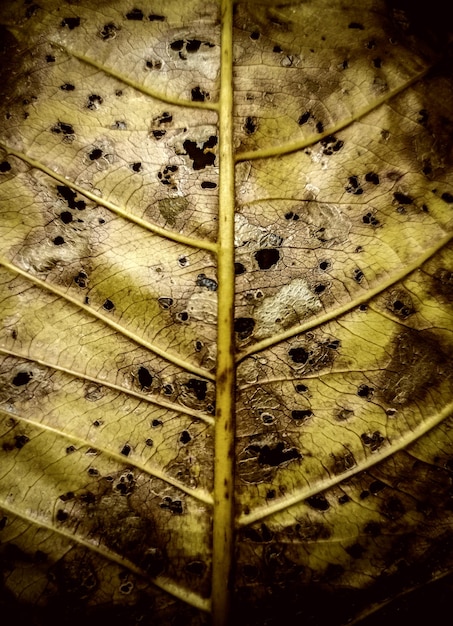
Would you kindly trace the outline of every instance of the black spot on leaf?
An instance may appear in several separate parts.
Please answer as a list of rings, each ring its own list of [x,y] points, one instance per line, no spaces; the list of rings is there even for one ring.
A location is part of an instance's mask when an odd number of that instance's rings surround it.
[[[378,174],[374,172],[368,172],[365,176],[365,180],[368,182],[370,182],[376,185],[378,185],[380,181]]]
[[[121,454],[125,456],[129,456],[129,455],[131,451],[131,447],[129,444],[125,444],[121,450]]]
[[[89,155],[90,160],[95,160],[99,159],[102,155],[103,153],[101,149],[97,148],[91,151]]]
[[[110,311],[114,309],[115,307],[114,303],[109,299],[106,299],[102,306],[105,310]]]
[[[309,353],[303,348],[302,347],[299,347],[295,348],[291,348],[288,353],[294,363],[302,364],[306,363],[309,357]]]
[[[193,39],[191,40],[187,40],[186,43],[186,49],[188,53],[195,53],[200,49],[201,45],[201,41],[197,39]]]
[[[11,166],[9,162],[8,161],[4,161],[0,163],[0,172],[4,173],[11,170]]]
[[[197,275],[196,285],[200,287],[204,287],[210,291],[217,291],[217,286],[218,288],[217,282],[213,279],[209,278],[203,273]]]
[[[86,287],[88,275],[83,271],[81,271],[74,277],[74,281],[79,287],[84,288]]]
[[[29,383],[30,381],[33,377],[33,372],[19,371],[15,376],[12,381],[12,384],[16,386],[23,386]]]
[[[366,213],[362,218],[363,223],[368,225],[375,226],[375,227],[379,225],[380,221],[370,212]]]
[[[441,199],[446,202],[446,203],[451,204],[453,203],[453,194],[447,193],[449,192],[445,192],[441,195]]]
[[[310,111],[306,111],[299,117],[298,122],[299,125],[303,125],[307,123],[311,117],[311,115],[312,115]]]
[[[308,387],[306,385],[302,384],[297,384],[295,388],[297,393],[304,393],[308,391]]]
[[[139,9],[134,7],[131,11],[126,14],[126,19],[134,21],[139,21],[143,20],[144,16],[143,12]]]
[[[189,140],[184,140],[183,146],[190,159],[193,161],[193,170],[200,170],[214,165],[216,156],[212,149],[216,146],[218,141],[216,136],[211,136],[208,140],[203,143],[200,148],[196,142]]]
[[[65,83],[60,86],[60,88],[61,90],[66,91],[73,91],[75,90],[75,86],[73,84],[69,83]]]
[[[165,16],[157,14],[149,14],[148,17],[149,21],[161,21],[161,22],[166,20]]]
[[[72,125],[68,123],[63,122],[59,122],[51,128],[51,132],[55,134],[62,134],[68,137],[72,135],[74,135],[74,129]]]
[[[322,133],[324,130],[324,126],[322,122],[320,121],[318,121],[316,125],[316,129],[317,133]]]
[[[75,29],[76,27],[80,26],[80,17],[65,17],[61,22],[61,26],[64,27],[68,27],[70,31],[71,30]]]
[[[382,59],[379,57],[375,57],[377,58],[374,58],[372,62],[373,62],[374,67],[379,68],[383,67],[382,66]]]
[[[138,379],[141,389],[149,389],[151,386],[153,381],[153,377],[147,368],[141,366],[138,371]]]
[[[54,55],[49,54],[45,56],[47,64],[48,63],[52,63],[56,60]]]
[[[313,412],[309,409],[305,409],[303,410],[293,410],[291,413],[291,417],[295,420],[300,421],[304,421],[306,420],[313,415]]]
[[[185,384],[186,388],[194,393],[197,399],[201,401],[205,400],[207,391],[207,385],[206,381],[201,380],[192,378]]]
[[[204,189],[215,189],[217,186],[217,184],[213,182],[207,181],[202,181],[201,184],[201,188]]]
[[[156,140],[159,140],[165,136],[166,132],[165,130],[152,130],[152,134]]]
[[[255,118],[248,116],[250,117],[247,117],[244,125],[244,129],[247,134],[252,134],[256,131],[257,127],[257,123]]]
[[[291,460],[301,458],[301,455],[296,448],[287,448],[283,442],[279,442],[272,446],[266,444],[262,446],[254,444],[248,446],[247,451],[253,452],[258,454],[257,460],[260,465],[267,465],[275,467]]]
[[[360,283],[364,277],[364,275],[361,269],[357,268],[355,268],[353,273],[353,277],[356,282]]]
[[[69,517],[68,513],[61,509],[58,509],[56,515],[56,520],[63,523],[63,522],[67,521],[68,517]]]
[[[161,308],[165,310],[168,310],[173,304],[173,299],[169,297],[160,297],[159,299],[158,297],[158,302]]]
[[[269,269],[275,265],[278,261],[280,257],[280,253],[279,250],[272,248],[264,248],[256,251],[254,255],[260,269],[265,270]]]
[[[395,192],[393,195],[395,200],[400,204],[404,205],[408,205],[413,203],[413,198],[408,195],[405,194],[400,192]]]
[[[320,143],[323,147],[323,155],[329,156],[336,152],[340,151],[344,144],[344,142],[331,135],[330,135],[322,139]]]
[[[360,195],[364,192],[360,184],[357,176],[350,176],[348,179],[348,183],[345,187],[346,192],[356,195]]]
[[[325,511],[329,509],[330,505],[328,501],[324,495],[320,494],[316,494],[306,499],[305,502],[311,507],[317,510],[321,511]]]
[[[142,168],[142,166],[141,162],[136,162],[130,165],[131,169],[135,172],[140,172]]]
[[[89,95],[88,100],[86,106],[89,110],[95,110],[103,103],[103,99],[100,95],[96,94],[93,94]]]
[[[171,513],[179,515],[183,513],[183,509],[181,500],[177,499],[173,500],[171,497],[167,496],[163,498],[163,502],[160,504],[160,508],[169,510]]]
[[[191,100],[195,102],[203,102],[208,99],[209,99],[209,94],[208,92],[201,89],[199,85],[191,90]]]
[[[59,246],[65,244],[65,241],[63,237],[62,236],[58,236],[53,239],[54,246],[55,245]]]
[[[368,399],[372,397],[374,390],[374,389],[365,384],[361,384],[358,389],[357,394],[360,397],[366,398]]]
[[[236,333],[238,333],[240,339],[244,339],[250,336],[254,329],[255,325],[255,321],[251,318],[243,317],[239,317],[234,320],[234,329]]]
[[[191,442],[191,437],[188,431],[186,430],[184,430],[181,434],[180,439],[179,439],[182,444],[187,444],[190,440]]]
[[[245,267],[242,263],[236,262],[235,265],[235,275],[240,275],[246,272],[246,268]]]
[[[103,26],[102,30],[99,31],[99,36],[105,41],[111,39],[115,37],[117,32],[119,29],[117,25],[112,22],[109,22]]]
[[[375,452],[380,449],[385,440],[379,431],[376,431],[372,433],[364,433],[361,435],[361,439],[364,445],[370,448],[371,452]]]

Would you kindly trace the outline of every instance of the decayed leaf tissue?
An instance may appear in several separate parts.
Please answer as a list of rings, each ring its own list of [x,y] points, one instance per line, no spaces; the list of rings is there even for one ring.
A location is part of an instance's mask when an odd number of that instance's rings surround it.
[[[453,570],[453,379],[451,363],[453,340],[453,82],[448,33],[422,21],[403,0],[326,1],[93,0],[17,0],[1,3],[0,152],[0,609],[18,624],[120,624],[272,626],[281,623],[326,626],[392,624],[402,616],[429,615],[451,590]]]

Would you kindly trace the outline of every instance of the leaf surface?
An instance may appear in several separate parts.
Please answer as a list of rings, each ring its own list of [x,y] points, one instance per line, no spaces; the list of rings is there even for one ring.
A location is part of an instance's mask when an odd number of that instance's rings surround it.
[[[91,623],[104,618],[121,623],[207,623],[276,624],[285,606],[293,623],[323,624],[368,623],[433,581],[449,581],[453,561],[451,545],[452,395],[452,153],[448,138],[452,128],[453,84],[439,49],[418,40],[409,14],[380,2],[231,3],[170,1],[139,7],[124,1],[68,4],[47,0],[37,4],[14,2],[0,8],[5,42],[0,168],[1,360],[0,537],[2,541],[2,604],[26,616],[33,609],[43,624],[74,613]]]

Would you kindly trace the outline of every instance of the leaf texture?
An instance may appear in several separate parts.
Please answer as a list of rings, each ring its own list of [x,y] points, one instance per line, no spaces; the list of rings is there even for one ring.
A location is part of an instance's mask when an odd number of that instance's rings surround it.
[[[285,608],[290,624],[337,625],[390,620],[423,589],[450,588],[453,562],[451,501],[453,382],[450,364],[453,332],[452,169],[453,80],[440,40],[421,41],[414,15],[385,2],[211,2],[170,0],[147,3],[42,0],[39,4],[14,2],[1,5],[3,53],[0,150],[0,358],[0,524],[2,583],[0,605],[25,622],[33,612],[37,624],[107,620],[120,624],[278,624]]]

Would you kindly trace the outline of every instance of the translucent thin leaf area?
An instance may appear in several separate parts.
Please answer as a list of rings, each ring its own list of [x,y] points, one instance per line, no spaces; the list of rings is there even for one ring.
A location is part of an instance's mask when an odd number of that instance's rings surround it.
[[[416,610],[423,597],[429,606],[436,588],[451,594],[453,567],[452,505],[453,181],[452,169],[453,79],[431,21],[423,40],[415,13],[390,1],[243,2],[199,0],[42,2],[17,1],[0,4],[0,381],[0,608],[15,614],[17,623],[120,624],[277,626],[286,613],[290,623],[312,626],[376,625]]]

